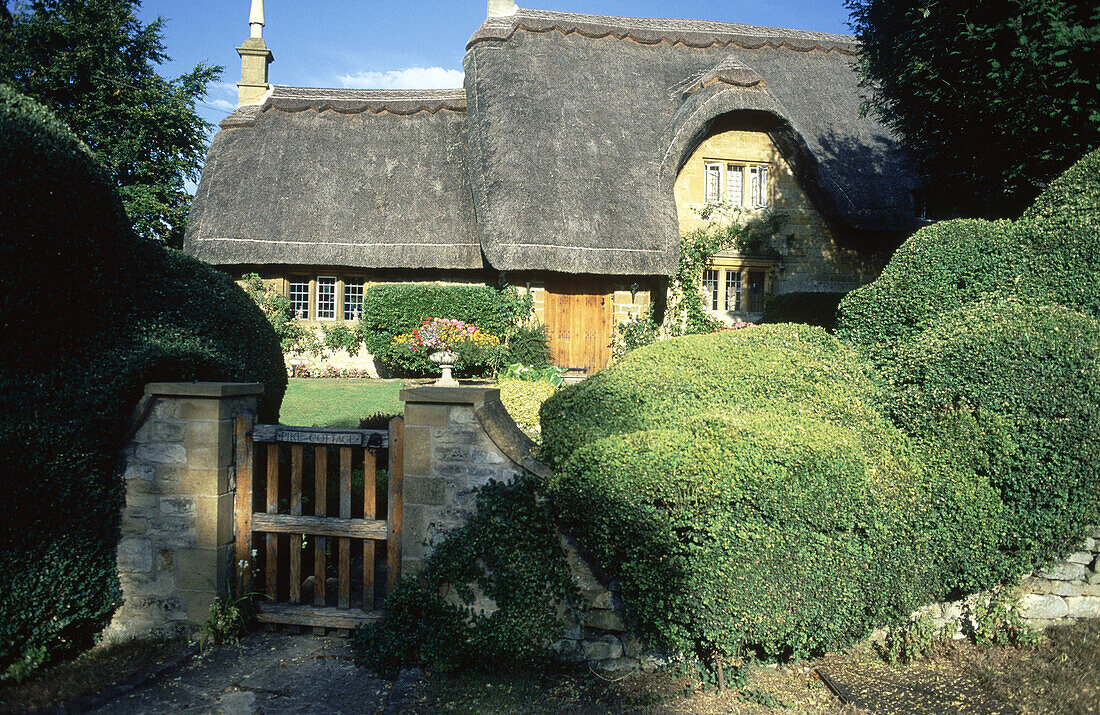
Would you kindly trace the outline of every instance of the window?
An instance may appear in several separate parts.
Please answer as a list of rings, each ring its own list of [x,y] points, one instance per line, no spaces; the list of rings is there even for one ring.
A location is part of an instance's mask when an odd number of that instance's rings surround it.
[[[316,306],[316,318],[319,320],[334,320],[336,316],[336,278],[332,276],[318,276],[317,281]]]
[[[353,321],[358,320],[362,307],[362,303],[364,296],[364,280],[357,278],[349,278],[344,280],[343,305],[343,320],[348,321]]]
[[[717,203],[721,201],[721,174],[722,168],[721,164],[715,163],[706,163],[704,167],[705,179],[705,192],[704,201],[707,203]]]
[[[743,201],[744,167],[739,165],[731,164],[727,166],[727,203],[734,205],[741,205]]]
[[[703,271],[702,285],[703,285],[704,300],[711,310],[717,310],[719,305],[719,271],[709,269]]]
[[[732,206],[740,206],[748,208],[763,208],[768,206],[768,167],[761,165],[709,162],[704,162],[704,202],[709,203],[723,202]],[[748,183],[746,187],[746,170],[748,174]]]
[[[750,178],[750,206],[755,209],[768,206],[767,195],[767,168],[762,166],[749,166]]]
[[[741,310],[742,298],[742,275],[741,271],[733,270],[725,270],[726,280],[725,310],[730,311],[737,311]]]
[[[296,318],[301,319],[308,319],[309,315],[309,282],[307,278],[299,277],[292,277],[289,281],[288,297]]]
[[[759,267],[747,267],[732,265],[718,267],[704,270],[702,280],[703,297],[706,309],[717,312],[720,308],[727,313],[759,314],[763,312],[766,284],[767,267],[763,265]]]

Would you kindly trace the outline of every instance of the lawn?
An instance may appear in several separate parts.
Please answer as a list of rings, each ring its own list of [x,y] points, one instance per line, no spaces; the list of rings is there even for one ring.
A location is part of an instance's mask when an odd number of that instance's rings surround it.
[[[279,422],[286,425],[332,427],[359,427],[361,419],[377,413],[398,414],[403,413],[403,405],[398,396],[404,385],[403,381],[395,380],[316,378],[291,378],[289,382],[280,413]]]

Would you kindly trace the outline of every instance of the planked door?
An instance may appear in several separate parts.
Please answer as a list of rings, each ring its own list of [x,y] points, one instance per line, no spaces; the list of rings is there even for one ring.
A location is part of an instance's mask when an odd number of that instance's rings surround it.
[[[604,280],[596,277],[578,276],[546,283],[545,314],[553,363],[564,368],[584,368],[587,374],[591,374],[607,365],[611,357],[610,345],[613,337],[613,296]]]

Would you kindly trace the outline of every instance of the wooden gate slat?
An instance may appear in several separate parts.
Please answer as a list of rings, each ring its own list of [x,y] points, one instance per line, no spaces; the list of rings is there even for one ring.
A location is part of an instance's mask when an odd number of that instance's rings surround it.
[[[390,423],[389,479],[388,500],[388,518],[390,533],[387,542],[387,593],[393,593],[401,574],[401,532],[403,513],[403,502],[404,420],[400,417],[394,417]]]
[[[246,415],[241,415],[234,419],[235,451],[235,479],[236,485],[235,508],[235,549],[237,568],[236,594],[240,596],[252,591],[252,571],[255,559],[251,556],[252,540],[253,489],[253,441],[249,429],[251,420]]]
[[[329,628],[349,629],[379,620],[382,614],[378,611],[368,612],[357,610],[343,610],[333,607],[324,608],[305,605],[295,605],[283,603],[274,603],[256,602],[255,607],[257,620],[261,622],[282,624],[312,626],[320,629]]]
[[[291,516],[300,516],[302,512],[302,483],[303,461],[303,445],[294,443],[291,448],[291,481],[290,512]],[[301,568],[302,534],[292,534],[290,538],[290,549],[289,598],[292,603],[301,603]]]
[[[322,517],[326,515],[327,503],[327,447],[319,445],[315,447],[315,516]],[[314,570],[314,606],[325,607],[326,580],[325,537],[315,537],[314,542],[315,565]]]
[[[352,458],[351,447],[340,447],[339,496],[339,518],[350,521],[351,515],[351,480]],[[338,593],[338,607],[342,609],[350,608],[350,540],[346,538],[339,538],[338,543],[339,560],[338,571],[339,580]]]
[[[376,515],[376,459],[374,454],[368,450],[364,450],[364,520],[373,520]],[[375,545],[372,540],[363,540],[363,601],[362,606],[364,610],[374,610],[374,577]]]
[[[278,503],[279,444],[268,444],[266,494],[266,511],[270,514],[277,513]],[[265,577],[267,594],[273,600],[277,597],[276,588],[277,584],[278,554],[278,534],[267,534],[265,540],[266,544]]]

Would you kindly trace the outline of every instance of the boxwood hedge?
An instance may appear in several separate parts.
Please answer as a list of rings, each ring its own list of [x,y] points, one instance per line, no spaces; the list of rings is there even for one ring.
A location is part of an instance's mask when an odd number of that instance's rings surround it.
[[[0,292],[0,330],[5,335],[6,359],[0,363],[0,473],[3,479],[6,517],[0,520],[0,568],[6,587],[0,595],[0,677],[14,664],[23,670],[88,646],[118,605],[120,592],[115,563],[123,490],[118,457],[133,408],[146,382],[166,380],[220,380],[264,382],[268,390],[260,406],[261,419],[275,419],[287,381],[278,342],[260,311],[229,278],[192,259],[134,236],[116,192],[84,146],[44,108],[0,85],[0,263],[10,268]]]
[[[799,655],[847,645],[877,626],[909,613],[916,605],[977,584],[989,585],[1002,575],[996,559],[999,501],[983,476],[945,461],[935,463],[918,457],[913,443],[869,404],[876,391],[855,355],[818,327],[782,325],[674,339],[640,349],[584,382],[559,392],[544,406],[544,444],[558,468],[549,493],[559,517],[619,587],[640,634],[653,645],[694,651],[704,657],[748,647],[773,656]]]
[[[825,415],[836,421],[861,421],[872,418],[866,400],[874,388],[867,378],[867,369],[855,353],[820,328],[811,326],[780,324],[666,340],[632,351],[609,368],[551,397],[542,406],[543,446],[539,456],[553,466],[561,464],[578,447],[610,435],[677,424],[685,417],[713,410],[795,404],[806,413]]]
[[[1001,547],[1021,571],[1040,564],[1056,552],[1068,550],[1083,537],[1084,525],[1100,521],[1100,355],[1100,324],[1093,318],[1060,306],[1029,306],[1007,300],[970,304],[944,316],[943,320],[898,348],[894,361],[882,368],[886,381],[883,402],[896,423],[912,434],[923,434],[946,413],[962,409],[997,414],[1009,428],[1010,444],[971,441],[984,455],[984,468],[1007,510],[1007,530]]]

